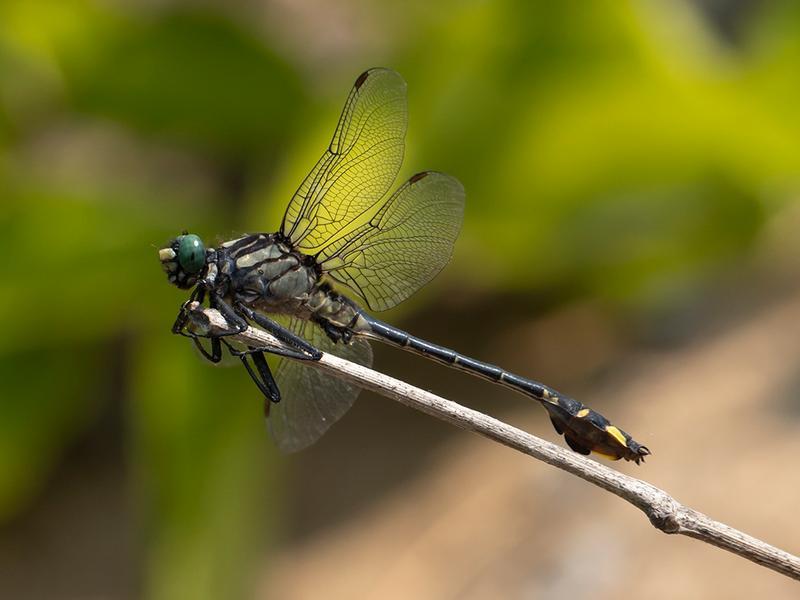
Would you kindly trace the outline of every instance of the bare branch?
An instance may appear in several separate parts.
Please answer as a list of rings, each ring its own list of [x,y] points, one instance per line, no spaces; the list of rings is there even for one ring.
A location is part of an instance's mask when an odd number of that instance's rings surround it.
[[[654,527],[668,534],[680,534],[695,538],[719,547],[792,578],[800,581],[800,558],[717,521],[680,503],[664,491],[646,482],[618,472],[604,465],[534,436],[480,412],[470,409],[394,378],[330,354],[325,353],[319,361],[308,361],[309,366],[327,371],[332,375],[392,399],[463,429],[469,430],[577,476],[624,499],[644,512]],[[193,329],[198,335],[231,333],[232,329],[216,310],[203,308],[194,303],[188,307]],[[270,348],[282,348],[282,343],[268,333],[250,326],[245,332],[229,337],[248,346]]]

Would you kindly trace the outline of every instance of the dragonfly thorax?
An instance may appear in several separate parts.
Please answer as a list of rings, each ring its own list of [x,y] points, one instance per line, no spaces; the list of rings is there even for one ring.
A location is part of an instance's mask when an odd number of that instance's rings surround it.
[[[276,234],[253,234],[223,243],[217,254],[218,287],[224,287],[223,295],[244,303],[265,312],[271,312],[295,314],[299,311],[304,312],[306,303],[317,287],[319,279],[318,271],[312,258],[294,250]]]
[[[364,330],[365,324],[360,317],[362,311],[356,303],[333,290],[328,284],[320,282],[320,270],[313,256],[307,255],[295,250],[278,234],[254,234],[224,243],[216,253],[217,290],[226,298],[244,303],[264,313],[281,313],[315,321],[324,326],[330,336],[347,341],[352,333]]]

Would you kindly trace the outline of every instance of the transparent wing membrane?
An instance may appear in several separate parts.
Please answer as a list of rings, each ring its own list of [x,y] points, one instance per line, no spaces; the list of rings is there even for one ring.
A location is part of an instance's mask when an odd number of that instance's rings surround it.
[[[424,172],[413,176],[390,197],[369,222],[324,247],[317,256],[324,272],[354,290],[364,298],[371,310],[387,310],[410,296],[437,275],[449,260],[463,220],[464,188],[457,179],[438,172]]]
[[[359,393],[360,388],[328,375],[322,371],[294,360],[281,358],[274,375],[283,400],[270,406],[269,427],[274,441],[281,452],[288,453],[299,451],[314,443],[339,419],[350,409]],[[372,366],[372,350],[367,342],[357,339],[351,344],[334,344],[316,324],[294,318],[283,324],[317,348],[365,366]]]
[[[407,121],[406,84],[399,74],[387,69],[372,69],[359,76],[347,100],[329,147],[300,186],[290,202],[283,219],[281,231],[298,250],[309,252],[333,238],[354,221],[367,212],[387,193],[395,178],[402,162]]]

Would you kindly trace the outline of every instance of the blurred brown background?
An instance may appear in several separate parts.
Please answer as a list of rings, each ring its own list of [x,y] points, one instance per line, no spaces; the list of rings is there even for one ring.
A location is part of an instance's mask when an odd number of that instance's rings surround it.
[[[582,3],[503,1],[390,2],[298,0],[212,2],[163,0],[4,0],[0,9],[0,306],[0,595],[10,598],[679,598],[797,597],[799,587],[784,577],[699,542],[660,534],[632,507],[559,471],[368,393],[314,448],[291,457],[278,456],[264,430],[259,396],[241,368],[213,368],[168,329],[184,296],[166,283],[154,249],[184,228],[216,241],[241,232],[275,230],[286,202],[327,143],[352,80],[367,67],[385,65],[400,71],[409,84],[410,123],[403,177],[425,168],[457,175],[468,191],[465,226],[450,266],[422,292],[383,318],[421,336],[546,382],[604,413],[654,451],[646,466],[613,465],[665,489],[682,502],[793,553],[799,553],[800,347],[800,9],[792,0],[598,1]],[[542,409],[513,394],[401,352],[377,347],[375,367],[557,441]]]

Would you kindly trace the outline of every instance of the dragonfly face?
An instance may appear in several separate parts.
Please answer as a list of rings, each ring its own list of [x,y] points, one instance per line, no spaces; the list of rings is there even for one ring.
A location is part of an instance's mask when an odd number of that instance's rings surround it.
[[[209,253],[200,237],[196,235],[185,233],[172,240],[168,246],[159,250],[159,257],[163,270],[167,273],[169,282],[181,289],[188,289],[195,286],[209,258]]]

